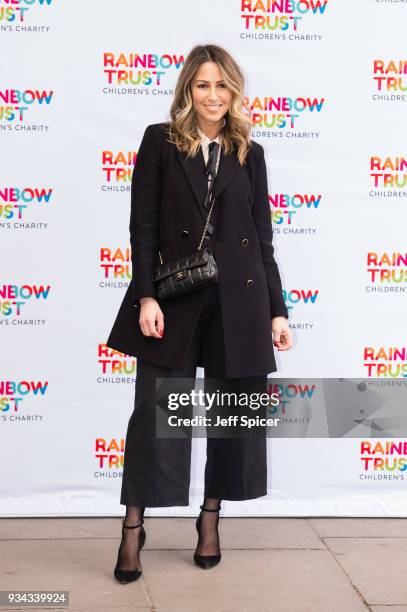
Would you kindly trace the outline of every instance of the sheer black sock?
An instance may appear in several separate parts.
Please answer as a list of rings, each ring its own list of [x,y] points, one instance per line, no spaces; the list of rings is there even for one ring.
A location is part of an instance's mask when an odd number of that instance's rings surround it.
[[[132,570],[141,569],[139,553],[139,548],[141,527],[133,529],[123,529],[123,536],[119,551],[119,568],[123,570]],[[141,521],[144,515],[145,507],[131,506],[126,506],[125,525],[130,526],[138,525]]]
[[[196,554],[208,556],[220,554],[220,549],[218,529],[219,516],[219,512],[210,512],[202,510],[201,515],[198,543],[196,550]],[[204,507],[213,510],[219,507],[221,500],[219,499],[207,497],[205,495],[203,505]]]

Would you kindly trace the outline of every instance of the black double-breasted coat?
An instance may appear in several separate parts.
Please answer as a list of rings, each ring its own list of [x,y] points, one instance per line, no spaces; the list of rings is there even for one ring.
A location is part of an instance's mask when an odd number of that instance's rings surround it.
[[[181,368],[191,344],[203,302],[203,290],[166,300],[158,300],[152,277],[153,267],[160,262],[158,250],[164,262],[174,260],[197,250],[206,217],[202,204],[208,184],[202,147],[195,157],[188,157],[168,141],[167,122],[147,125],[140,145],[133,173],[131,188],[130,239],[132,255],[132,278],[121,304],[106,344],[113,349],[168,368]],[[263,146],[253,141],[244,165],[240,166],[235,150],[227,156],[222,149],[213,191],[215,202],[212,217],[216,236],[214,253],[219,273],[219,288],[225,344],[226,374],[230,378],[260,375],[276,371],[271,328],[271,318],[281,315],[288,318],[288,311],[283,298],[280,274],[273,254],[271,217],[268,196],[267,175]],[[156,298],[164,314],[164,335],[162,339],[144,336],[139,325],[139,298],[149,296]]]

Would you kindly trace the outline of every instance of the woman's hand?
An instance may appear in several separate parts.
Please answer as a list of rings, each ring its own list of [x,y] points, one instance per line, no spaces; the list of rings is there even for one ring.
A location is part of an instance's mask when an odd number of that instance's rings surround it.
[[[140,327],[142,332],[145,336],[149,336],[157,338],[162,338],[164,331],[164,316],[158,302],[152,297],[146,297],[144,298],[140,298],[141,308],[139,320]]]
[[[288,325],[286,317],[282,316],[279,316],[272,318],[273,345],[280,351],[288,350],[292,345],[292,335],[291,330]]]

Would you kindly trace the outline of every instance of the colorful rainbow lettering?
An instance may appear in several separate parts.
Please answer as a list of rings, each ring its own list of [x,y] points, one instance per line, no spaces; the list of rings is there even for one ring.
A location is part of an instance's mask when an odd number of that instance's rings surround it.
[[[171,69],[174,68],[178,71],[185,61],[184,55],[146,53],[142,54],[134,53],[120,53],[104,52],[103,57],[104,73],[107,78],[108,85],[160,85],[162,77]]]
[[[244,98],[244,105],[251,114],[252,122],[253,127],[282,128],[292,129],[296,126],[296,122],[298,118],[306,113],[320,113],[325,103],[325,98],[317,99],[318,98],[301,97],[294,98],[286,97],[264,97],[256,96],[251,99],[246,95]]]
[[[97,438],[95,441],[95,457],[98,461],[98,468],[123,468],[124,460],[125,440],[124,438],[107,440],[104,438]]]
[[[367,377],[377,377],[390,378],[407,377],[407,347],[400,348],[392,346],[387,348],[383,347],[377,349],[374,347],[364,347],[363,352],[363,365],[367,368]]]
[[[322,195],[308,194],[289,194],[277,193],[273,195],[269,194],[269,198],[271,213],[271,220],[276,225],[282,225],[284,224],[291,225],[296,219],[297,212],[302,209],[317,209],[322,199]]]
[[[45,287],[42,285],[30,285],[28,284],[18,285],[5,284],[0,287],[0,314],[7,317],[15,315],[19,316],[22,314],[23,306],[30,300],[48,299],[51,285]]]
[[[407,187],[407,160],[404,156],[396,157],[387,157],[383,158],[379,156],[372,156],[370,159],[370,175],[373,180],[373,186],[377,188],[402,189]]]
[[[373,79],[376,85],[377,91],[381,92],[385,91],[390,92],[402,92],[407,91],[407,60],[389,60],[375,59],[373,62]]]
[[[127,374],[125,375],[135,374],[136,370],[137,359],[133,357],[120,352],[114,349],[109,348],[106,344],[100,343],[98,346],[98,362],[101,366],[102,374]]]
[[[15,217],[19,219],[23,219],[23,214],[28,207],[27,204],[31,207],[36,204],[44,206],[44,203],[49,203],[53,192],[53,188],[48,188],[26,187],[22,188],[16,187],[0,187],[0,218],[9,219]]]
[[[0,380],[0,412],[18,412],[19,409],[24,399],[30,395],[38,396],[39,395],[44,396],[48,389],[48,381],[44,382],[37,381],[39,382],[24,380],[19,381],[9,380]]]
[[[131,182],[133,168],[136,162],[137,156],[137,152],[131,151],[122,151],[114,152],[107,150],[102,150],[102,171],[104,174],[106,182],[128,183]]]
[[[278,383],[269,383],[267,391],[269,395],[278,394],[279,400],[279,405],[270,405],[268,408],[268,414],[275,416],[277,414],[285,415],[289,404],[292,400],[298,397],[311,399],[317,391],[317,388],[315,384],[311,385],[303,384],[289,384],[285,385]]]
[[[16,21],[21,23],[25,21],[25,17],[28,16],[28,11],[37,4],[38,5],[45,5],[50,6],[53,0],[0,0],[0,23],[3,21],[6,22],[12,22]],[[26,6],[7,6],[5,7],[1,6],[2,3],[7,4],[7,5],[11,3],[16,5],[18,4]]]
[[[367,252],[367,273],[368,271],[370,281],[374,283],[395,283],[400,284],[407,282],[407,253],[402,253],[398,252],[388,253],[385,252],[380,254],[376,252]]]
[[[307,289],[309,290],[299,289],[293,289],[289,290],[284,290],[282,291],[284,299],[288,309],[293,309],[295,305],[298,305],[299,303],[308,304],[315,304],[317,298],[319,294],[319,290],[315,290]]]
[[[54,91],[52,90],[48,92],[28,89],[25,90],[9,89],[4,90],[0,90],[0,104],[3,103],[0,107],[0,121],[24,121],[24,117],[25,111],[28,111],[30,106],[37,104],[41,105],[45,102],[46,106],[51,104]]]
[[[104,278],[125,279],[132,279],[131,264],[131,248],[117,248],[113,249],[108,247],[100,247],[100,266],[104,273]]]
[[[399,442],[391,441],[387,441],[383,442],[379,441],[363,440],[360,444],[361,459],[363,468],[366,471],[370,470],[377,471],[398,471],[403,472],[407,470],[407,441],[404,440]]]
[[[303,19],[304,15],[324,15],[329,0],[241,0],[240,10],[244,28],[247,30],[264,31],[285,31],[290,30],[297,31]]]

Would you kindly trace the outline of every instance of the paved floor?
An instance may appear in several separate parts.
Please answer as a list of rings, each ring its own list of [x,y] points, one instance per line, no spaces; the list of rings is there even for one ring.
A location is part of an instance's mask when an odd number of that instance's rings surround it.
[[[129,612],[224,612],[298,612],[407,612],[407,519],[324,518],[220,518],[221,563],[208,571],[194,565],[192,557],[196,542],[194,518],[145,518],[147,540],[142,552],[143,575],[136,583],[122,585],[116,582],[112,573],[120,540],[121,518],[4,518],[0,520],[1,560],[0,589],[68,590],[70,594],[69,612]]]

